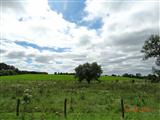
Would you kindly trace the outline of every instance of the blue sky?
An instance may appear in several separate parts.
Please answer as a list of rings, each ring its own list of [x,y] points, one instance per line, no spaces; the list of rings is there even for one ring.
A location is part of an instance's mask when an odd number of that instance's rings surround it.
[[[43,71],[51,73],[57,72],[74,72],[74,68],[78,65],[87,62],[96,62],[102,66],[104,74],[122,74],[127,72],[135,74],[139,72],[143,74],[147,74],[152,72],[152,68],[155,64],[153,58],[146,61],[142,61],[143,54],[140,52],[145,40],[152,34],[159,34],[159,17],[158,19],[159,12],[159,0],[145,0],[141,1],[137,0],[74,0],[37,0],[20,0],[12,1],[1,0],[0,5],[1,9],[0,26],[0,62],[4,62],[13,65],[19,69]]]
[[[90,29],[99,29],[102,25],[103,24],[101,20],[102,19],[97,19],[90,21],[84,21],[83,18],[87,15],[84,11],[85,5],[85,0],[61,0],[57,1],[57,0],[56,1],[52,0],[54,1],[49,1],[48,3],[52,10],[56,11],[58,13],[63,14],[64,19],[68,21],[76,23],[78,25],[82,26],[86,26]]]
[[[57,47],[59,48],[55,47],[51,47],[53,48],[47,47],[41,47],[35,44],[26,42],[24,41],[16,41],[15,43],[26,48],[27,47],[31,47],[39,50],[40,51],[46,50],[54,52],[60,52],[58,53],[70,51],[70,48],[63,48]]]
[[[85,0],[72,1],[72,3],[70,0],[70,2],[67,0],[61,0],[57,1],[57,0],[55,1],[49,1],[48,3],[52,10],[54,10],[58,12],[58,13],[62,13],[64,18],[64,19],[68,20],[72,22],[76,22],[77,24],[77,22],[82,20],[83,16],[85,15],[83,11],[83,10],[85,6]]]

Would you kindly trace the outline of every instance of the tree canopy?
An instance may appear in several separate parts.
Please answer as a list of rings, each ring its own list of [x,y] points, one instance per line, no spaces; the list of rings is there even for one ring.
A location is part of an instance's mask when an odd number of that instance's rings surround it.
[[[142,48],[141,52],[145,54],[144,56],[144,60],[145,60],[149,58],[154,58],[156,59],[155,63],[157,66],[157,68],[155,68],[153,66],[153,70],[155,74],[159,79],[160,77],[160,69],[157,69],[160,68],[160,36],[158,35],[151,35],[145,42],[143,47]]]
[[[95,62],[91,63],[90,65],[90,63],[86,63],[82,65],[79,65],[79,66],[75,68],[75,73],[76,71],[75,75],[76,79],[77,77],[80,83],[82,80],[86,80],[89,84],[91,80],[96,80],[100,82],[98,79],[102,73],[102,70],[100,65],[99,65]]]

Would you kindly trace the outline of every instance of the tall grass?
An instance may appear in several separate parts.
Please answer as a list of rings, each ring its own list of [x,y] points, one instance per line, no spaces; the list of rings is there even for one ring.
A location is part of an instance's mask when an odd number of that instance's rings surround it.
[[[6,76],[1,78],[4,78],[0,80],[0,119],[7,120],[22,120],[23,116],[24,106],[25,104],[25,120],[57,120],[64,119],[63,109],[64,107],[64,99],[67,98],[67,119],[70,120],[121,120],[121,106],[120,101],[122,97],[124,100],[124,105],[125,109],[130,107],[131,111],[125,113],[125,120],[142,120],[142,118],[145,120],[158,120],[160,117],[160,93],[159,95],[160,88],[160,84],[146,83],[142,80],[140,81],[135,80],[135,83],[132,83],[131,80],[125,80],[120,77],[119,78],[111,77],[101,77],[102,81],[101,83],[96,82],[92,82],[90,85],[85,82],[79,83],[74,80],[73,76],[37,75],[19,75],[17,76]],[[20,108],[20,114],[17,118],[16,113],[16,103],[18,97],[21,101]],[[143,111],[134,111],[135,108],[140,109],[149,108],[151,111],[141,112]],[[27,95],[26,101],[30,101],[25,103],[24,102],[24,97]],[[50,77],[53,79],[46,79]],[[120,81],[113,81],[117,79]],[[26,76],[29,78],[24,78]],[[64,77],[64,80],[61,78]],[[25,79],[19,79],[23,78]]]

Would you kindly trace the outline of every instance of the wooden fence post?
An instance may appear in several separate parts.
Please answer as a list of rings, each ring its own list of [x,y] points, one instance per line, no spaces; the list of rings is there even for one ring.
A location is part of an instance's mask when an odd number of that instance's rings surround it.
[[[19,116],[19,109],[20,103],[20,99],[18,97],[17,101],[16,112],[16,116]]]
[[[64,102],[64,117],[67,118],[67,99],[65,99]]]
[[[122,115],[122,119],[124,119],[124,101],[122,97],[121,102],[121,109]]]

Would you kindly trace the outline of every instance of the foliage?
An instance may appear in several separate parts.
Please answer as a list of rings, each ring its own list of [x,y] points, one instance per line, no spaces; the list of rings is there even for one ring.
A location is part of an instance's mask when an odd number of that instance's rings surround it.
[[[16,75],[18,73],[16,71],[12,70],[0,70],[0,76],[4,76],[5,74],[5,76],[10,75]]]
[[[23,101],[24,104],[29,104],[31,101],[32,96],[31,93],[32,91],[29,89],[26,89],[24,90]]]
[[[142,48],[141,52],[145,54],[144,56],[144,60],[148,59],[149,58],[156,58],[156,62],[155,62],[158,67],[160,67],[160,36],[158,35],[152,35],[149,37],[150,38],[146,40],[143,47]],[[153,67],[153,69],[154,73],[157,77],[156,81],[160,81],[160,69],[158,69]]]
[[[0,76],[14,75],[21,74],[49,74],[45,72],[28,71],[22,71],[17,68],[13,67],[15,66],[8,65],[4,63],[0,63]]]
[[[143,47],[142,48],[141,52],[143,52],[145,54],[144,59],[147,59],[153,57],[157,58],[157,61],[160,55],[160,36],[158,35],[152,35],[149,37],[150,38],[146,40]]]
[[[6,63],[0,63],[0,70],[11,70],[18,71],[18,69],[13,66],[5,64]]]
[[[75,75],[75,73],[62,72],[54,72],[54,75]]]
[[[136,75],[127,73],[125,73],[121,76],[131,78],[136,78],[141,79],[145,77],[146,76],[142,76],[141,73],[136,73]]]
[[[81,83],[82,80],[86,80],[89,84],[91,80],[98,80],[98,79],[102,73],[102,70],[100,65],[99,65],[95,62],[91,63],[93,64],[88,63],[82,64],[84,65],[79,65],[79,66],[75,68],[76,74],[75,72],[75,77],[78,78],[78,79]]]

